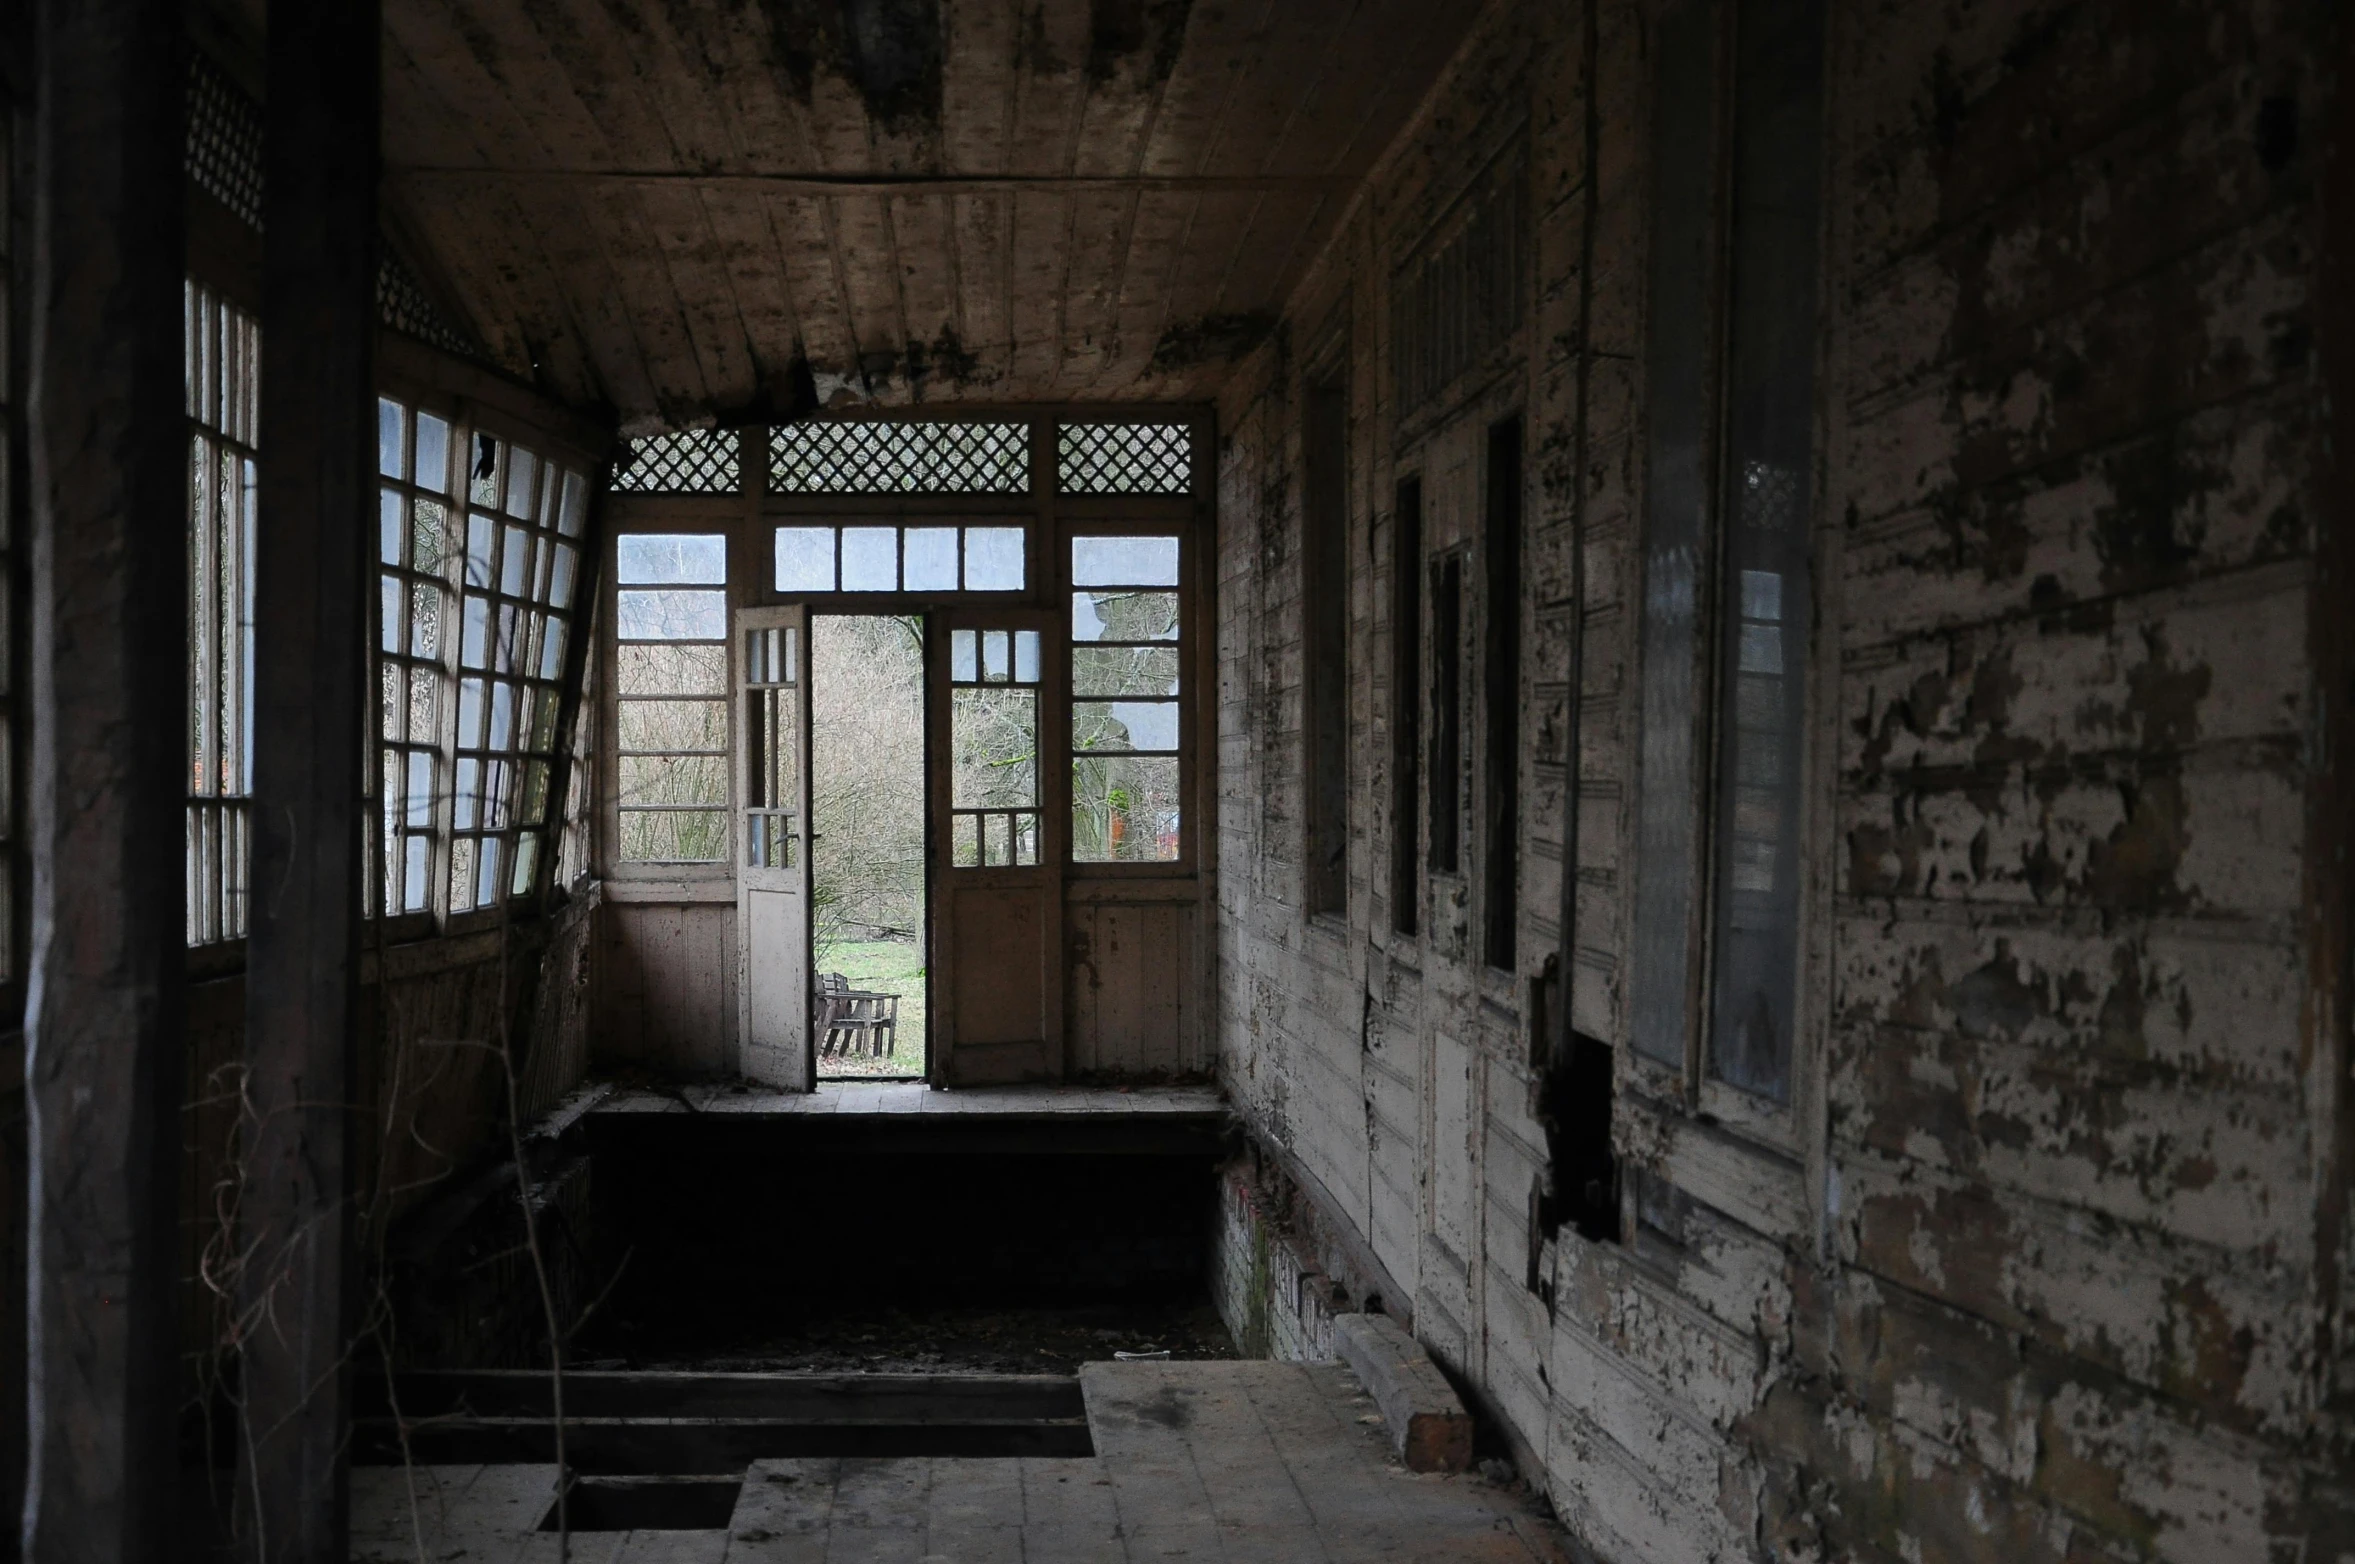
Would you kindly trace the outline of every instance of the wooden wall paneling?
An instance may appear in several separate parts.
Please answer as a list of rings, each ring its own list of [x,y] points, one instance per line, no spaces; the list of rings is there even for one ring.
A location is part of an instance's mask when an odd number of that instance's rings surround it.
[[[1192,978],[1188,932],[1193,921],[1194,906],[1189,902],[1078,902],[1066,907],[1072,1068],[1078,1074],[1143,1076],[1172,1074],[1191,1069],[1185,1035],[1188,986]]]
[[[597,1054],[605,1064],[628,1063],[694,1077],[715,1077],[731,1072],[735,1062],[737,1008],[734,903],[606,903],[603,916],[605,933],[599,977],[604,1027]]]
[[[1070,212],[1068,195],[1022,188],[1012,195],[1012,363],[1015,375],[1026,385],[1051,384],[1060,363],[1061,291],[1068,277]]]
[[[895,359],[897,351],[910,335],[903,312],[898,268],[894,263],[886,196],[862,192],[840,195],[831,200],[836,275],[848,304],[861,373]]]
[[[831,197],[806,194],[776,196],[771,207],[803,347],[815,364],[844,365],[856,363],[857,344],[849,303],[841,285],[833,239]]]
[[[272,456],[260,466],[256,532],[252,904],[247,942],[247,1086],[251,1107],[240,1206],[241,1308],[278,1326],[244,1336],[238,1366],[247,1521],[266,1561],[340,1558],[349,1548],[345,1480],[350,1338],[357,1319],[352,1133],[362,1076],[357,1051],[360,754],[350,737],[364,728],[365,564],[361,529],[318,525],[318,518],[364,516],[373,503],[381,14],[375,3],[324,9],[288,0],[270,7],[260,443]]]
[[[987,387],[1001,382],[1011,369],[1011,199],[999,193],[952,196],[959,329],[965,351],[976,359],[975,385]]]
[[[1062,354],[1056,376],[1058,388],[1066,394],[1081,395],[1096,382],[1114,350],[1119,290],[1132,253],[1130,239],[1138,198],[1132,189],[1086,189],[1072,195],[1072,222],[1068,265],[1060,305],[1064,321],[1059,336]]]
[[[957,254],[952,238],[948,196],[928,193],[891,198],[886,209],[901,293],[901,309],[911,353],[909,374],[915,373],[913,350],[916,345],[935,343],[955,328],[958,297]],[[943,367],[936,356],[927,356],[927,386],[940,383]]]
[[[705,193],[685,183],[649,182],[636,186],[635,196],[674,293],[700,368],[707,405],[733,408],[749,401],[754,389],[754,364],[734,286],[706,211]],[[744,191],[729,191],[721,199],[738,202],[746,198]]]
[[[703,406],[706,394],[701,361],[658,243],[648,230],[638,187],[598,182],[586,187],[583,204],[605,238],[605,249],[618,286],[619,300],[636,325],[639,339],[646,349],[656,405],[666,410]]]
[[[1016,78],[1011,68],[1020,51],[1017,35],[1024,17],[1019,8],[993,3],[955,3],[943,7],[943,84],[941,168],[951,174],[1000,174],[1008,171]]]

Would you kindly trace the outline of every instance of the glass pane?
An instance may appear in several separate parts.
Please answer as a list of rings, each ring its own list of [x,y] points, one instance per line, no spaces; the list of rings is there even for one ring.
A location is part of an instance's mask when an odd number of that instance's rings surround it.
[[[502,680],[492,687],[490,730],[486,747],[493,750],[510,750],[513,746],[516,712],[516,687]]]
[[[500,590],[509,597],[525,597],[529,594],[530,535],[526,529],[512,525],[504,528],[503,551]]]
[[[567,538],[577,538],[581,533],[585,520],[586,482],[583,474],[566,470],[563,479],[562,502],[558,525],[560,533]]]
[[[848,527],[841,531],[841,588],[846,591],[892,591],[897,589],[897,529],[888,527]]]
[[[576,572],[576,552],[570,545],[560,543],[554,546],[552,575],[547,600],[551,606],[561,611],[570,608]]]
[[[1179,746],[1178,704],[1174,701],[1138,701],[1102,702],[1074,701],[1072,709],[1072,747],[1077,751],[1176,751]]]
[[[380,578],[380,617],[379,648],[387,652],[398,652],[402,644],[402,605],[404,598],[402,583],[396,578],[388,575]]]
[[[480,845],[480,857],[476,886],[476,901],[479,906],[494,906],[498,900],[498,874],[502,843],[497,838],[485,838]]]
[[[717,591],[659,591],[625,590],[617,593],[617,630],[622,640],[722,640],[725,632],[725,594]]]
[[[623,811],[619,817],[620,855],[627,861],[703,862],[720,860],[725,856],[726,814],[716,811]]]
[[[1039,816],[1027,813],[1013,816],[1014,848],[1014,863],[1019,866],[1035,866],[1039,861]]]
[[[1075,647],[1072,653],[1072,693],[1079,697],[1174,696],[1179,692],[1180,658],[1175,647],[1082,647]]]
[[[953,864],[958,867],[975,867],[979,865],[979,817],[971,814],[958,814],[953,817]]]
[[[1173,641],[1178,639],[1177,593],[1161,591],[1119,592],[1098,590],[1073,593],[1072,634],[1073,641]]]
[[[1072,585],[1077,586],[1178,586],[1178,538],[1172,537],[1085,537],[1072,540]]]
[[[458,710],[457,747],[464,749],[480,749],[485,698],[485,682],[479,677],[461,678]]]
[[[385,663],[379,666],[380,734],[386,741],[397,742],[403,738],[406,702],[401,668],[397,664]]]
[[[1010,866],[1013,860],[1012,843],[1012,819],[1010,815],[994,813],[981,816],[982,828],[983,862],[985,866]]]
[[[511,446],[505,508],[510,516],[528,519],[533,513],[534,490],[537,476],[537,459],[534,453],[523,448]]]
[[[982,631],[981,640],[983,681],[1002,683],[1009,679],[1011,671],[1010,637],[1008,632],[1000,630]]]
[[[1031,807],[1037,803],[1036,749],[1037,695],[1031,688],[955,688],[952,692],[952,806],[992,808]]]
[[[405,824],[408,829],[421,831],[431,828],[433,807],[433,757],[428,753],[413,751],[406,756],[407,773],[404,792],[407,815]]]
[[[565,643],[567,636],[567,625],[562,619],[547,621],[541,644],[538,672],[540,678],[553,681],[560,677]]]
[[[478,668],[486,666],[489,612],[487,600],[469,594],[463,601],[462,625],[463,633],[460,661],[465,667]]]
[[[405,538],[403,519],[404,507],[399,492],[387,489],[380,492],[380,563],[396,566],[401,565]]]
[[[725,646],[711,645],[622,645],[617,648],[617,690],[620,695],[725,694],[727,690],[727,663]]]
[[[410,530],[411,566],[421,574],[439,574],[443,572],[451,538],[449,512],[441,502],[421,498],[413,503]]]
[[[652,701],[630,700],[617,703],[616,728],[618,747],[623,752],[673,751],[724,752],[727,746],[726,708],[724,701]]]
[[[447,493],[450,438],[450,427],[447,422],[429,413],[420,411],[416,416],[416,453],[415,482],[421,487],[437,493]]]
[[[412,583],[410,589],[409,654],[421,658],[436,658],[440,655],[439,638],[439,591],[428,585]]]
[[[957,530],[953,528],[909,528],[903,534],[903,587],[909,591],[952,591],[958,588]]]
[[[1178,857],[1180,841],[1179,762],[1175,757],[1091,756],[1075,760],[1073,770],[1072,858],[1076,863],[1173,861]]]
[[[717,755],[669,756],[646,755],[621,755],[619,762],[620,803],[635,805],[684,804],[725,805],[727,798],[725,757]]]
[[[401,911],[425,910],[430,843],[423,836],[412,836],[405,839],[403,850],[403,875]]]
[[[464,585],[479,589],[487,589],[492,583],[492,561],[495,542],[496,523],[490,518],[478,513],[469,513],[466,535],[466,556],[464,568]]]
[[[480,818],[481,782],[480,762],[472,758],[461,758],[456,762],[453,794],[454,804],[453,824],[455,829],[463,831],[478,828]]]
[[[726,581],[725,535],[655,534],[631,534],[617,538],[617,581],[626,584],[661,585],[724,585]]]
[[[1035,684],[1040,681],[1040,651],[1041,637],[1037,631],[1021,630],[1014,633],[1015,655],[1014,680],[1019,683]]]
[[[470,910],[474,905],[474,868],[475,838],[462,838],[452,843],[450,862],[450,911],[455,912]]]
[[[974,630],[952,630],[951,641],[951,681],[970,683],[978,680],[978,635]]]
[[[474,457],[469,469],[469,497],[473,503],[494,507],[498,499],[498,457],[501,443],[488,435],[478,434],[475,439]]]
[[[442,682],[441,676],[433,669],[411,668],[407,678],[407,735],[419,742],[432,742],[438,735],[438,703]],[[388,668],[387,672],[397,678],[397,671]]]
[[[406,446],[402,405],[389,399],[379,398],[379,469],[382,476],[399,480],[406,476]]]
[[[1025,584],[1024,535],[1021,528],[967,528],[965,534],[965,560],[964,585],[967,590],[1021,590]]]
[[[776,530],[776,590],[783,592],[829,592],[835,589],[834,528],[784,527]]]
[[[520,896],[528,894],[534,884],[540,839],[536,832],[526,832],[519,837],[511,893]]]

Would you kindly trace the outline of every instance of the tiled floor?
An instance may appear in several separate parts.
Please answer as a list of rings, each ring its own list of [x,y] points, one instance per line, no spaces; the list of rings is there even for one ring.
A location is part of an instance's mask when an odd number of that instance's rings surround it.
[[[1348,1564],[1562,1563],[1558,1534],[1519,1494],[1477,1476],[1412,1475],[1393,1459],[1374,1405],[1341,1366],[1245,1362],[1090,1364],[1081,1372],[1096,1456],[1076,1459],[806,1459],[755,1462],[726,1530],[575,1534],[570,1556],[587,1564]],[[553,1501],[553,1468],[355,1469],[353,1480],[355,1559],[554,1564],[557,1537],[532,1531]]]

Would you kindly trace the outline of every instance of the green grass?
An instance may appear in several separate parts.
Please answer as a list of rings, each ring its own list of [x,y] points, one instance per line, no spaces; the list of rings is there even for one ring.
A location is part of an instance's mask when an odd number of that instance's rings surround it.
[[[820,1056],[817,1070],[821,1079],[922,1075],[924,1069],[926,1014],[922,948],[916,941],[881,941],[837,942],[817,947],[815,965],[818,973],[841,972],[852,988],[900,995],[895,1055],[887,1058]]]

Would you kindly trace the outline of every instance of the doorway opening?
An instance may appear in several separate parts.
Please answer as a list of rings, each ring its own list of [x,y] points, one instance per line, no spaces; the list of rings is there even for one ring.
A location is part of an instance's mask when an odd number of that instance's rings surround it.
[[[817,1079],[912,1079],[926,1075],[929,942],[926,864],[925,668],[923,619],[916,615],[820,615],[811,616],[811,879],[812,1041]]]

